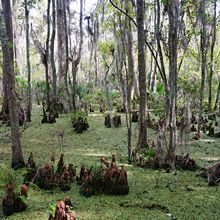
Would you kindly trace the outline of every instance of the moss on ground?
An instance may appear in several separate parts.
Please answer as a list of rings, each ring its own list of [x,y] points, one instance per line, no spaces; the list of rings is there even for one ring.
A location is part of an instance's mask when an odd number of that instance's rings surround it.
[[[57,190],[49,191],[41,190],[34,186],[29,189],[28,203],[30,207],[24,212],[15,214],[7,218],[9,220],[44,220],[48,219],[48,213],[49,205],[59,199],[63,199],[68,193],[72,198],[77,215],[77,220],[102,220],[106,219],[119,220],[133,219],[138,220],[154,219],[159,220],[167,219],[206,220],[216,220],[220,219],[220,197],[219,186],[215,187],[208,187],[204,179],[196,176],[196,172],[182,171],[177,171],[176,175],[173,173],[167,173],[163,170],[158,170],[144,169],[132,166],[126,164],[126,139],[127,141],[125,123],[123,117],[122,127],[118,128],[104,128],[104,115],[100,114],[91,114],[88,118],[90,129],[82,134],[75,134],[71,125],[69,115],[62,116],[58,119],[56,124],[40,124],[40,110],[36,107],[32,124],[33,125],[22,133],[22,140],[24,155],[27,160],[30,151],[33,151],[35,160],[38,165],[42,165],[50,161],[50,157],[53,147],[55,150],[57,163],[60,152],[60,143],[57,133],[65,128],[64,142],[65,160],[66,163],[73,163],[77,168],[78,173],[82,164],[92,165],[98,163],[100,154],[109,157],[114,152],[119,163],[124,163],[127,169],[130,188],[129,194],[125,196],[116,196],[98,195],[86,198],[79,194],[79,186],[73,183],[71,191],[64,193]],[[208,143],[203,140],[199,141],[191,141],[188,145],[191,157],[195,159],[201,166],[208,166],[220,159],[219,139],[214,139],[215,142]],[[9,131],[8,127],[0,126],[0,165],[5,164],[10,164],[11,158],[10,142],[8,141]],[[144,206],[154,204],[165,206],[169,211],[156,208],[150,210]],[[133,124],[134,131],[133,140],[133,146],[135,146],[137,137],[137,124]],[[4,183],[0,178],[0,198],[4,197]],[[155,137],[155,132],[150,130],[149,137],[152,141]],[[23,171],[16,171],[16,176],[21,177]],[[0,219],[5,219],[1,209],[0,210]],[[126,205],[133,206],[135,207],[126,207]]]

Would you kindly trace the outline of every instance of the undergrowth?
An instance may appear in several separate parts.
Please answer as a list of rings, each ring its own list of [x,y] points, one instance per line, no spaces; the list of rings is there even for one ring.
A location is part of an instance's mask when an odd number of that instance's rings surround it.
[[[78,173],[82,164],[88,165],[96,169],[98,165],[99,156],[102,155],[108,158],[114,153],[118,162],[125,165],[128,172],[129,189],[129,194],[124,196],[98,195],[86,198],[79,194],[79,186],[74,182],[71,191],[63,193],[58,190],[48,191],[42,190],[33,184],[30,188],[27,202],[29,206],[25,212],[15,214],[7,218],[9,220],[47,220],[50,212],[51,207],[57,200],[62,199],[67,195],[71,196],[77,215],[77,220],[102,220],[106,219],[119,220],[133,219],[142,220],[150,219],[155,220],[171,219],[202,220],[218,220],[220,215],[219,203],[220,205],[219,187],[208,187],[204,179],[196,176],[197,172],[181,171],[168,173],[164,170],[143,169],[126,164],[127,159],[126,155],[127,151],[126,144],[127,139],[126,134],[125,119],[122,114],[122,126],[119,128],[105,128],[104,123],[104,115],[93,113],[88,116],[88,120],[90,127],[87,131],[82,134],[76,134],[70,124],[71,115],[64,115],[57,119],[57,124],[40,124],[40,109],[35,108],[33,121],[31,126],[22,133],[22,142],[25,159],[27,159],[30,151],[33,152],[35,161],[38,165],[42,165],[50,161],[50,156],[54,148],[57,164],[60,152],[60,140],[56,133],[65,128],[64,139],[65,163],[71,163],[76,167]],[[209,142],[205,136],[201,141],[190,141],[188,144],[188,149],[192,158],[201,166],[208,166],[220,160],[219,138]],[[11,146],[8,137],[10,133],[9,127],[0,126],[0,131],[1,135],[0,140],[0,166],[2,172],[11,163]],[[1,171],[0,184],[0,201],[4,195],[5,183],[8,177],[3,177]],[[18,171],[8,171],[10,178],[18,179],[18,183],[24,172],[20,170]],[[133,137],[132,142],[134,147],[137,141],[137,123],[133,123]],[[155,138],[155,132],[151,129],[148,135],[152,142]],[[0,208],[0,219],[5,219]],[[179,149],[180,153],[184,149]]]

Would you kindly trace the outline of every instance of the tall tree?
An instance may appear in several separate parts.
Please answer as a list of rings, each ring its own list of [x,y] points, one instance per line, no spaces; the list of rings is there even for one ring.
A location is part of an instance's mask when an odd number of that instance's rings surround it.
[[[69,42],[68,31],[67,16],[67,12],[66,14],[67,8],[67,4],[66,0],[63,1],[64,19],[64,28],[65,44],[65,66],[64,79],[64,83],[66,94],[67,101],[69,106],[69,111],[73,110],[72,109],[72,105],[71,96],[69,91],[68,80],[69,61]]]
[[[2,41],[3,61],[3,66],[4,66],[3,70],[5,71],[6,81],[6,89],[8,100],[9,112],[11,129],[12,151],[12,168],[17,169],[25,166],[20,138],[19,129],[19,122],[18,113],[19,109],[17,97],[15,91],[15,84],[14,65],[13,42],[13,29],[12,20],[11,5],[10,1],[6,0],[1,0],[2,4],[4,21],[5,25],[5,37]]]
[[[71,51],[71,57],[70,59],[72,63],[72,81],[73,79],[72,88],[72,95],[73,109],[76,110],[76,95],[77,77],[78,67],[81,60],[82,53],[83,39],[83,0],[80,0],[80,16],[79,21],[80,37],[78,51],[75,50]],[[95,65],[97,65],[96,63]]]
[[[168,38],[169,70],[169,129],[170,133],[169,142],[169,146],[167,158],[170,164],[170,166],[174,166],[175,155],[177,142],[177,138],[176,117],[176,113],[177,105],[176,107],[177,99],[177,85],[178,69],[177,65],[178,51],[178,42],[179,20],[179,0],[174,0],[172,1],[168,1],[167,5],[168,21],[169,19],[168,30]]]
[[[207,38],[207,34],[206,25],[207,27],[206,20],[206,14],[205,10],[206,4],[206,0],[200,0],[199,16],[200,20],[200,47],[201,71],[201,82],[200,89],[199,108],[199,115],[198,132],[202,131],[201,130],[202,116],[204,109],[204,105],[203,107],[204,101],[205,83],[206,77],[206,73],[207,55],[207,41],[206,36]]]
[[[27,121],[30,122],[31,120],[32,103],[31,86],[31,74],[30,57],[30,48],[29,25],[29,10],[28,1],[26,0],[24,1],[25,7],[25,15],[26,33],[26,55],[27,69],[28,83],[27,100],[27,111],[26,109]]]
[[[138,61],[139,81],[139,91],[140,95],[139,110],[139,130],[138,147],[141,148],[146,148],[147,146],[147,137],[146,116],[146,70],[145,51],[146,53],[145,46],[145,42],[144,21],[144,0],[137,0],[137,23],[138,43]]]
[[[50,93],[49,74],[49,52],[50,30],[50,10],[51,0],[48,0],[47,9],[47,21],[46,19],[47,25],[47,29],[46,44],[45,49],[42,45],[33,29],[32,24],[31,27],[31,35],[33,39],[34,44],[36,48],[40,55],[42,64],[44,65],[45,70],[46,88],[46,102],[48,111],[51,113],[50,102]]]
[[[65,32],[64,13],[64,1],[67,1],[65,0],[58,0],[56,1],[57,17],[57,43],[58,61],[58,75],[59,83],[64,85],[64,79],[66,68],[66,62],[65,55],[66,57],[65,46]]]
[[[125,20],[126,24],[125,27],[127,39],[127,48],[128,66],[128,97],[129,101],[132,97],[131,98],[132,93],[132,89],[134,84],[135,78],[134,64],[133,49],[133,37],[131,21],[127,16],[125,16]],[[129,0],[125,0],[124,2],[125,8],[126,13],[129,14],[129,9],[131,5]]]
[[[47,107],[50,113],[51,110],[50,107],[50,92],[49,75],[49,49],[50,33],[50,10],[51,0],[48,0],[47,11],[47,33],[46,44],[44,60],[45,66],[45,70],[46,86],[46,95]]]
[[[219,79],[217,92],[216,97],[214,108],[214,110],[218,110],[217,109],[219,105],[219,110],[220,108],[219,98],[220,94],[220,79]]]
[[[54,48],[56,32],[56,4],[55,0],[52,0],[52,31],[50,43],[50,60],[51,64],[52,78],[53,95],[54,98],[56,98],[57,94],[57,80],[56,67],[55,63]]]
[[[216,42],[216,33],[217,15],[217,0],[214,0],[213,5],[213,12],[214,10],[213,17],[211,33],[212,40],[211,43],[210,61],[210,72],[208,82],[209,89],[208,98],[208,107],[209,111],[211,111],[212,105],[212,84],[214,69],[214,62],[215,64],[214,55],[214,50]]]

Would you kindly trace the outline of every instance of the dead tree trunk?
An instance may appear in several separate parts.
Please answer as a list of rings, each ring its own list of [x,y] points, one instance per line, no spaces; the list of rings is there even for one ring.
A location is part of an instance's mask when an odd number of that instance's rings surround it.
[[[3,61],[4,68],[6,79],[6,89],[8,98],[8,102],[10,121],[11,129],[12,151],[12,168],[17,169],[25,166],[20,139],[19,129],[18,106],[17,97],[15,93],[15,84],[14,65],[13,44],[13,30],[12,21],[11,6],[10,1],[6,0],[1,0],[2,4],[4,21],[5,25],[5,37],[2,41]]]

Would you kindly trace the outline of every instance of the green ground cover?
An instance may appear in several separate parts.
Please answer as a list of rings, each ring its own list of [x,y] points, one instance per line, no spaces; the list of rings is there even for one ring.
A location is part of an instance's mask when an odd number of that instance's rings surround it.
[[[124,117],[120,128],[105,128],[103,114],[91,114],[88,118],[90,128],[82,134],[76,134],[71,126],[69,115],[62,116],[58,119],[56,124],[51,125],[47,124],[41,124],[40,109],[35,109],[32,125],[22,133],[22,142],[25,159],[27,159],[30,151],[33,151],[35,161],[38,165],[42,165],[50,161],[50,156],[54,147],[56,155],[56,162],[58,161],[60,152],[60,142],[57,133],[65,128],[64,140],[65,162],[74,164],[77,168],[78,173],[82,164],[91,165],[99,163],[99,156],[103,155],[109,158],[113,152],[119,164],[125,164],[128,174],[128,178],[130,189],[129,194],[125,196],[96,195],[89,198],[85,198],[79,194],[79,187],[75,182],[72,186],[72,189],[68,192],[60,192],[59,189],[51,191],[42,190],[33,185],[29,190],[28,201],[28,209],[21,213],[17,213],[7,218],[9,220],[44,220],[48,219],[49,204],[54,203],[59,199],[63,199],[67,194],[71,196],[77,215],[77,220],[101,220],[110,219],[114,220],[149,219],[163,220],[161,219],[211,220],[220,219],[220,195],[219,186],[215,187],[208,187],[204,179],[196,176],[197,172],[181,171],[177,171],[176,175],[173,173],[168,173],[164,170],[158,170],[144,169],[126,164],[126,130]],[[208,137],[204,137],[199,141],[190,141],[188,145],[191,157],[195,159],[200,166],[207,166],[212,164],[216,161],[220,160],[220,143],[219,139],[213,139],[214,142],[207,143]],[[0,126],[0,166],[10,165],[11,157],[10,143],[7,137],[9,134],[9,127]],[[4,195],[5,185],[4,180],[0,178],[0,201]],[[133,124],[133,146],[135,146],[137,137],[137,124]],[[21,182],[23,170],[15,171],[16,176]],[[155,136],[155,131],[149,130],[149,139],[154,140]],[[1,209],[0,210],[0,219],[5,219]],[[151,210],[149,206],[153,207]]]

